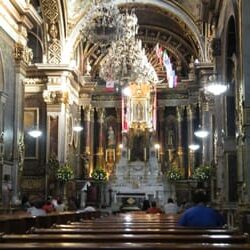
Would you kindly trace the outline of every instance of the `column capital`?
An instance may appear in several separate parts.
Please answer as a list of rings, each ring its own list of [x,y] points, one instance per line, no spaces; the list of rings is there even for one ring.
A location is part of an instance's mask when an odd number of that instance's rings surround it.
[[[103,123],[105,118],[105,108],[99,107],[96,108],[96,109],[98,117],[98,121],[99,123]]]
[[[84,118],[85,121],[89,121],[90,123],[94,109],[92,105],[87,105],[83,108],[85,113]]]
[[[182,106],[177,106],[176,109],[177,115],[177,119],[178,121],[182,121],[183,120],[183,116],[185,108],[185,107],[181,105]]]
[[[44,101],[48,104],[60,104],[62,103],[67,104],[68,102],[68,94],[67,92],[59,91],[53,91],[45,90],[43,91],[43,95]]]
[[[195,116],[195,112],[196,106],[193,104],[189,104],[189,106],[188,104],[186,108],[187,112],[187,119],[192,120]]]

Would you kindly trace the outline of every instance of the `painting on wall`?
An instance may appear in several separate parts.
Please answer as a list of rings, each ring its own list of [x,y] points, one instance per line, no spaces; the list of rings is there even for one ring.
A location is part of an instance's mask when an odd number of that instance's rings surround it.
[[[39,109],[37,108],[26,108],[24,111],[24,134],[25,154],[25,158],[28,159],[37,159],[38,157],[38,138],[33,138],[35,137],[30,136],[28,132],[33,129],[36,128],[39,120]]]

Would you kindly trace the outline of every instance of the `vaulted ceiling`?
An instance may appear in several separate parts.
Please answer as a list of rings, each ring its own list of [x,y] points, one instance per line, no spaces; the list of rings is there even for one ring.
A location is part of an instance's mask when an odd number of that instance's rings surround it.
[[[121,12],[134,9],[138,18],[139,26],[139,37],[142,41],[147,53],[149,59],[157,71],[159,78],[164,79],[166,75],[162,66],[154,53],[154,48],[158,42],[162,48],[167,50],[175,69],[181,78],[187,76],[188,68],[191,58],[197,58],[201,61],[205,60],[205,38],[204,22],[214,22],[214,17],[216,16],[216,12],[220,6],[222,0],[115,0]],[[93,0],[62,0],[61,4],[65,28],[65,40],[71,40],[67,38],[72,36],[75,32],[79,38],[72,40],[72,45],[77,53],[81,55],[80,69],[84,74],[87,57],[92,67],[92,74],[98,77],[99,65],[105,55],[98,44],[91,44],[82,40],[79,31],[85,16],[89,9]],[[33,4],[39,6],[39,0],[33,0]]]

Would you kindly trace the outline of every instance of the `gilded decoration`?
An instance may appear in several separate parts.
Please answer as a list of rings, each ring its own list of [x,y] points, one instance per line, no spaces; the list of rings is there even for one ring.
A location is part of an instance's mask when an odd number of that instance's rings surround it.
[[[48,104],[54,104],[67,103],[68,101],[68,94],[67,92],[59,91],[53,91],[45,90],[43,91],[43,95],[44,101]]]
[[[22,62],[22,61],[27,64],[30,64],[33,58],[33,53],[31,49],[22,45],[23,44],[17,43],[15,45],[14,53],[14,57],[17,63],[18,62]]]
[[[59,64],[61,61],[61,50],[62,48],[60,39],[59,34],[59,24],[60,24],[58,20],[59,16],[59,11],[58,4],[56,0],[42,0],[41,3],[43,11],[43,15],[47,18],[48,22],[48,28],[47,26],[49,36],[48,47],[48,62],[54,64]]]

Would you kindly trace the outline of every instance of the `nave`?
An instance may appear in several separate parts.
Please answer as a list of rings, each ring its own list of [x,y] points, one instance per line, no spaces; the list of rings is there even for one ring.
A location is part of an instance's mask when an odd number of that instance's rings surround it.
[[[0,213],[7,228],[18,228],[23,222],[10,223],[25,209],[35,204],[40,208],[53,200],[60,201],[60,209],[70,213],[92,206],[98,210],[114,213],[142,211],[144,201],[155,202],[162,211],[170,197],[179,207],[191,203],[193,193],[198,189],[204,190],[211,206],[223,213],[229,230],[237,228],[241,233],[250,233],[250,197],[250,103],[249,94],[250,42],[249,21],[250,0],[6,0],[0,3]],[[31,224],[39,228],[39,218],[37,224],[30,219]],[[49,213],[40,210],[47,218],[51,218]],[[3,232],[9,234],[11,230],[4,228]]]

